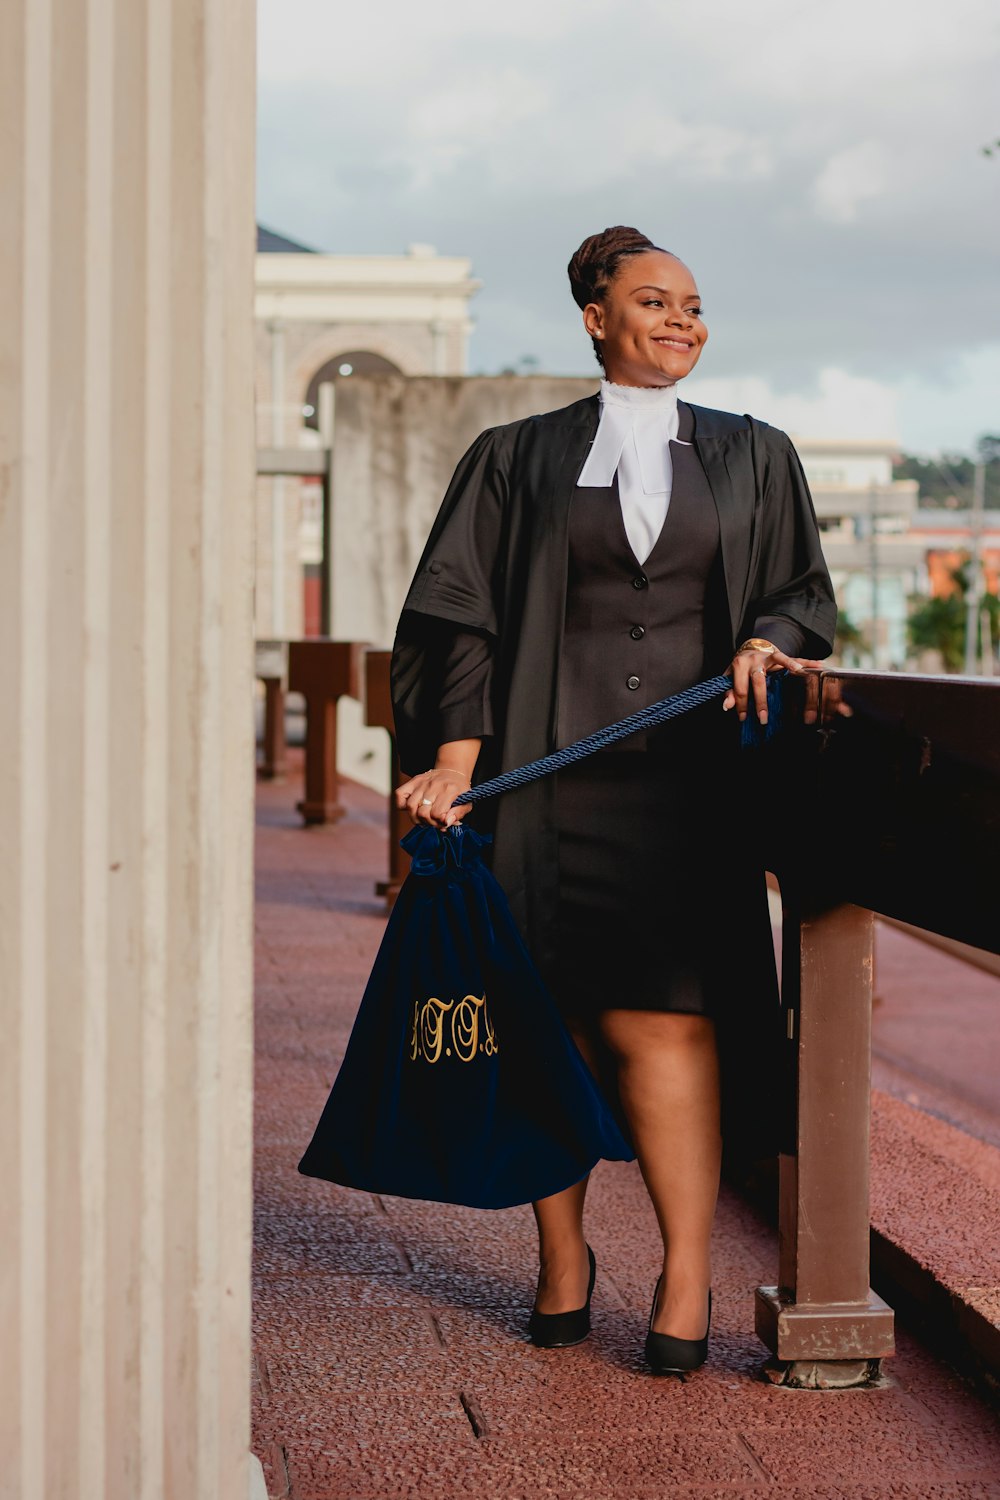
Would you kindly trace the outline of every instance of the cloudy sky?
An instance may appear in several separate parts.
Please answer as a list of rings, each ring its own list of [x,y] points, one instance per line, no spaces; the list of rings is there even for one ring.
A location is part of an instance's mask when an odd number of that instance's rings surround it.
[[[474,303],[471,370],[489,374],[531,355],[547,373],[592,374],[595,366],[566,282],[565,264],[582,237],[611,223],[632,223],[691,265],[703,298],[711,338],[685,393],[692,399],[756,413],[798,434],[895,435],[912,451],[967,450],[981,432],[1000,432],[1000,150],[990,159],[981,148],[1000,137],[1000,9],[994,0],[471,0],[377,0],[350,5],[324,0],[259,0],[259,220],[329,253],[399,253],[415,240],[470,258],[483,286]]]

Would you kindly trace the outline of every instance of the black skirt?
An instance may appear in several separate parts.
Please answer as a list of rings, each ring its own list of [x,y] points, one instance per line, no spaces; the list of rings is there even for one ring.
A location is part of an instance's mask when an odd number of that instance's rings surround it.
[[[722,727],[719,704],[711,704],[679,721],[670,752],[602,751],[557,774],[556,798],[559,860],[559,894],[554,967],[546,977],[566,1018],[617,1008],[700,1013],[719,1021],[746,989],[746,976],[773,962],[764,873],[753,847],[752,810],[743,805],[735,740],[728,722]]]

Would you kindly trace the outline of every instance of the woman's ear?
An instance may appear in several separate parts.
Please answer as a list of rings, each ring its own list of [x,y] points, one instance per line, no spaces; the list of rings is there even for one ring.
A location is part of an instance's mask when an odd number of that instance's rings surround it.
[[[604,335],[604,311],[599,303],[589,303],[583,310],[583,321],[586,331],[592,338],[603,339]]]

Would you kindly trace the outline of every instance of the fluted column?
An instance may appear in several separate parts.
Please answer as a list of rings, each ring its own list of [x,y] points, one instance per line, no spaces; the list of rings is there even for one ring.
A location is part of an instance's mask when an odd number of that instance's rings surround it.
[[[0,1178],[4,1221],[0,1313],[5,1349],[0,1366],[0,1495],[34,1500],[246,1500],[251,1045],[250,970],[252,779],[253,256],[253,7],[249,0],[6,0],[0,11],[0,644]]]

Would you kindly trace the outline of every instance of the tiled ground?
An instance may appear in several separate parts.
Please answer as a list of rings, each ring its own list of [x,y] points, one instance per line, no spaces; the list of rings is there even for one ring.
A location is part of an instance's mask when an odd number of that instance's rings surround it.
[[[534,1235],[529,1208],[487,1213],[356,1193],[300,1177],[295,1169],[332,1082],[384,923],[383,907],[371,892],[387,861],[381,800],[359,788],[348,789],[349,817],[331,829],[302,830],[293,811],[297,788],[261,787],[258,836],[257,1223],[255,1258],[254,1448],[264,1462],[270,1495],[295,1500],[442,1500],[446,1497],[639,1497],[778,1496],[791,1500],[879,1500],[890,1495],[925,1500],[1000,1500],[1000,1431],[994,1414],[958,1378],[903,1334],[884,1389],[820,1394],[779,1390],[760,1378],[766,1352],[752,1333],[752,1288],[775,1275],[775,1236],[740,1199],[724,1191],[715,1230],[713,1335],[708,1366],[685,1381],[652,1379],[639,1358],[658,1257],[655,1224],[635,1166],[601,1164],[592,1185],[587,1232],[599,1259],[592,1339],[576,1349],[539,1352],[525,1342],[523,1330],[534,1289]]]

